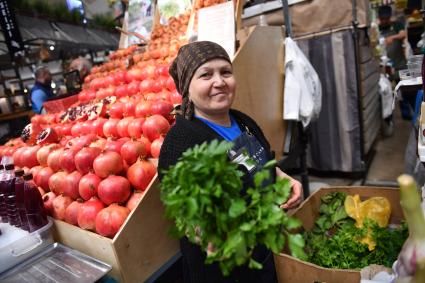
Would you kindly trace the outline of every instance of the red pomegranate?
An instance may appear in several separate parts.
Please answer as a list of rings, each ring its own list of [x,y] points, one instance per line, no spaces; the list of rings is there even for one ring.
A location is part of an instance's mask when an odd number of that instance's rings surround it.
[[[130,121],[130,122],[128,125],[127,131],[129,137],[136,139],[141,137],[143,132],[143,123],[145,122],[145,118],[139,117],[141,118],[136,118]]]
[[[104,147],[104,151],[114,151],[118,153],[122,152],[121,151],[121,148],[124,143],[128,141],[129,140],[121,139],[117,139],[119,140],[114,139],[111,139],[107,140]]]
[[[109,116],[112,118],[120,119],[123,118],[124,108],[124,103],[120,102],[115,102],[114,105],[113,103],[109,109]]]
[[[62,194],[64,186],[65,186],[65,178],[67,174],[65,172],[59,171],[61,172],[57,172],[50,176],[48,183],[50,191],[54,192],[57,196],[58,195]]]
[[[102,151],[98,148],[94,147],[83,147],[74,157],[74,159],[75,165],[78,171],[83,174],[87,174],[89,172],[93,169],[93,162],[96,158],[101,152]]]
[[[118,123],[116,129],[117,127],[117,132],[120,137],[129,137],[128,128],[128,127],[130,123],[134,118],[132,117],[128,117],[121,119]]]
[[[97,214],[96,219],[96,230],[100,235],[112,238],[114,237],[127,218],[131,211],[127,208],[116,204],[111,204],[111,205],[103,209]]]
[[[108,205],[114,203],[125,203],[128,199],[131,193],[130,185],[129,181],[125,178],[121,176],[116,176],[112,175],[101,181],[98,187],[98,195],[102,202]]]
[[[139,141],[131,140],[123,144],[121,148],[121,155],[124,160],[127,164],[131,165],[135,163],[138,159],[143,158],[145,158],[148,154],[147,149],[144,143]]]
[[[82,228],[83,229],[95,231],[95,222],[97,214],[105,207],[103,203],[98,199],[94,197],[89,200],[83,203],[80,207],[78,213],[78,226]]]
[[[78,213],[80,208],[83,203],[83,200],[79,199],[78,199],[74,201],[66,208],[65,213],[65,219],[64,219],[67,223],[78,226]]]
[[[56,132],[53,128],[45,128],[38,134],[36,139],[37,143],[37,144],[41,145],[58,142],[59,137],[58,136]]]
[[[103,126],[107,120],[106,118],[97,118],[91,125],[91,130],[90,132],[95,134],[101,137],[104,137],[103,128]]]
[[[169,122],[163,116],[159,115],[154,115],[147,118],[143,125],[143,135],[146,137],[151,141],[152,141],[158,138],[162,135],[163,136],[167,133],[170,127]]]
[[[121,155],[114,151],[108,151],[101,154],[97,157],[96,158],[93,163],[93,167],[95,174],[102,178],[105,178],[111,175],[119,174],[123,169],[123,161]]]
[[[59,148],[60,146],[57,144],[53,144],[55,143],[43,146],[38,150],[37,155],[37,159],[38,161],[41,166],[47,166],[47,162],[48,156],[51,152]]]
[[[95,174],[91,172],[81,177],[79,184],[79,193],[81,197],[85,200],[89,200],[92,196],[97,196],[97,190],[99,185],[102,180],[102,179]]]
[[[138,190],[145,190],[155,175],[156,173],[156,167],[151,163],[147,161],[139,161],[135,163],[128,169],[127,173],[127,177],[133,187]]]
[[[40,148],[39,144],[35,146],[27,147],[27,149],[23,151],[20,158],[21,158],[21,162],[23,166],[25,166],[29,168],[39,165],[37,158],[37,153]]]
[[[62,195],[58,195],[53,201],[53,209],[52,216],[56,219],[61,220],[65,220],[65,213],[66,209],[73,201],[70,197]]]
[[[53,202],[56,197],[56,194],[52,192],[47,192],[47,193],[43,195],[42,200],[43,198],[44,207],[47,213],[51,216],[53,215]]]
[[[63,149],[61,148],[59,148],[53,151],[48,155],[47,162],[48,167],[49,167],[55,172],[56,172],[61,168],[60,165],[60,157],[63,151]]]
[[[37,173],[38,174],[33,174],[35,184],[40,187],[47,191],[49,191],[50,190],[49,185],[49,181],[50,177],[54,174],[53,170],[49,167],[43,167],[45,168],[41,168]]]
[[[137,190],[133,192],[130,197],[126,204],[126,207],[131,211],[135,209],[139,203],[142,198],[144,194],[144,191],[137,191]]]
[[[158,158],[160,154],[160,150],[163,143],[164,139],[161,135],[160,137],[152,142],[151,147],[151,154],[153,158]]]
[[[80,197],[79,192],[79,183],[82,176],[81,172],[75,171],[66,176],[65,179],[63,190],[63,194],[68,196],[75,200],[79,198]]]
[[[118,138],[119,136],[117,130],[117,125],[120,120],[118,119],[109,119],[108,122],[107,120],[103,126],[103,130],[105,137],[113,137]]]
[[[76,170],[74,159],[75,155],[79,151],[74,149],[70,148],[72,149],[67,149],[63,150],[59,158],[59,162],[62,169],[68,173],[70,173]]]

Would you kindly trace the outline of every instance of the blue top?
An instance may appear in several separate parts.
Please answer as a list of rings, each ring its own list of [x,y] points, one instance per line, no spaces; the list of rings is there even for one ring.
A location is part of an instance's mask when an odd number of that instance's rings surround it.
[[[235,139],[240,136],[242,132],[233,116],[232,115],[230,116],[231,122],[231,126],[229,127],[223,126],[212,122],[208,120],[195,115],[195,117],[202,121],[203,122],[211,128],[226,140],[231,141]]]
[[[40,114],[42,109],[43,103],[49,98],[53,96],[52,90],[43,85],[38,82],[36,82],[31,90],[31,94],[30,99],[31,97],[32,110],[36,113]]]

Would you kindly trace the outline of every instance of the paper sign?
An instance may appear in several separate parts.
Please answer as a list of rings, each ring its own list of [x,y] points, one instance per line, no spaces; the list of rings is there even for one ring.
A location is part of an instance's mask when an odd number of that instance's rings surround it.
[[[218,43],[226,50],[231,59],[233,58],[235,51],[235,28],[234,7],[233,0],[225,3],[201,9],[198,12],[198,41],[202,41],[206,40]]]
[[[149,38],[150,33],[152,29],[153,21],[153,17],[155,9],[153,1],[149,0],[129,0],[128,13],[129,14],[128,21],[128,32],[134,32],[138,33],[147,38]],[[128,36],[128,42],[127,46],[139,43],[141,40],[134,36]]]

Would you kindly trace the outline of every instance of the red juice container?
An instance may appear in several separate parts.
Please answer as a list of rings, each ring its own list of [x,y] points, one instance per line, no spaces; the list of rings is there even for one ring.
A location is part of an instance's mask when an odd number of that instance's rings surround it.
[[[6,192],[4,188],[3,190],[3,186],[0,185],[0,222],[7,223],[7,216],[6,207],[5,196]],[[5,173],[3,164],[0,164],[0,182],[4,177]]]
[[[32,181],[32,174],[27,174],[23,176],[25,181],[24,186],[24,201],[26,213],[28,221],[29,228],[29,232],[35,231],[48,224],[47,215],[45,211],[43,202],[42,197],[39,191],[36,186]]]
[[[24,171],[22,170],[16,170],[15,173],[15,183],[16,207],[17,207],[20,220],[21,224],[21,228],[27,231],[29,231],[29,227],[28,220],[25,208],[24,197],[24,178],[23,180]]]
[[[6,174],[5,180],[0,182],[5,189],[6,194],[5,195],[6,211],[8,219],[9,224],[14,225],[12,226],[20,227],[21,224],[20,221],[19,213],[16,206],[15,183],[14,169],[14,165],[13,164],[9,164],[5,166]]]

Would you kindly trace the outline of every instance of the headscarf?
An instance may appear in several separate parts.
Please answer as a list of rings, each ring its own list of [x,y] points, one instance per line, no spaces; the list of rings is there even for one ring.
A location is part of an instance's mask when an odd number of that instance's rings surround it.
[[[192,119],[194,112],[194,105],[189,99],[189,89],[190,83],[194,74],[199,67],[209,61],[216,59],[222,59],[232,63],[225,49],[216,43],[208,41],[197,41],[185,45],[180,48],[177,56],[170,67],[169,72],[173,79],[177,90],[183,98],[181,108],[183,116],[187,119]]]

